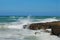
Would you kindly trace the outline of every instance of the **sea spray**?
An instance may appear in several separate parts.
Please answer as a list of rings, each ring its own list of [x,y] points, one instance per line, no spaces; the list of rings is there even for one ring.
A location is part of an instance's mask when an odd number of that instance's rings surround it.
[[[27,24],[36,23],[47,22],[58,21],[60,20],[55,17],[53,17],[49,18],[51,17],[47,18],[48,17],[45,18],[41,17],[44,19],[39,18],[41,19],[37,18],[35,19],[29,16],[27,17],[19,17],[13,22],[7,22],[2,25],[2,24],[1,22],[0,29],[3,29],[1,30],[0,31],[0,40],[60,40],[60,37],[58,37],[54,35],[50,35],[50,33],[45,32],[42,30],[30,30],[26,28],[25,30],[23,27],[24,25],[28,25],[27,28],[29,25]],[[10,17],[11,20],[16,18],[16,15],[15,17],[11,18],[13,17]],[[34,33],[37,32],[37,34]],[[2,30],[5,29],[7,30]],[[5,21],[5,20],[4,19],[4,21]]]
[[[33,18],[30,16],[24,17],[26,18],[22,17],[17,18],[16,16],[12,16],[12,17],[9,18],[12,19],[10,18],[15,19],[16,17],[16,21],[15,22],[11,22],[3,23],[3,25],[0,25],[0,28],[10,28],[18,29],[22,29],[24,25],[27,25],[27,29],[29,25],[29,24],[36,23],[47,22],[58,21],[60,20],[56,19],[56,17],[49,18],[41,19],[37,19]],[[1,24],[1,23],[0,22],[0,24]],[[2,26],[3,26],[4,27],[2,27]]]

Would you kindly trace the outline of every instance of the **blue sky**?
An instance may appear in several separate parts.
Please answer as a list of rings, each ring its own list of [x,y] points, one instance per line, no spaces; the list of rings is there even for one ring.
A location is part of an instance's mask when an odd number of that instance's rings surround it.
[[[60,14],[60,0],[0,0],[0,15],[16,15],[25,16],[29,15],[36,16],[59,16]]]

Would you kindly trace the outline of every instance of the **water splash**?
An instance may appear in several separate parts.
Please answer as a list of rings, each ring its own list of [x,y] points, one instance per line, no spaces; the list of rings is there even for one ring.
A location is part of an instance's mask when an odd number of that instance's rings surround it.
[[[58,21],[60,20],[56,19],[56,17],[43,19],[36,19],[38,21],[34,21],[35,19],[32,19],[31,16],[27,16],[26,18],[22,17],[19,18],[16,22],[6,23],[2,25],[0,25],[0,28],[4,29],[5,28],[10,28],[14,29],[12,28],[17,29],[23,29],[24,24],[25,25],[29,25],[27,27],[30,25],[28,24],[35,23],[47,22]],[[15,18],[14,16],[13,18]]]
[[[36,23],[40,22],[38,23],[42,22],[46,22],[59,21],[59,20],[55,18],[57,17],[43,19],[36,19],[37,21],[36,22],[34,21],[35,19],[31,19],[31,17],[30,16],[26,17],[28,18],[20,17],[16,22],[6,23],[2,25],[0,25],[0,29],[6,29],[10,28],[8,29],[12,29],[9,31],[9,30],[6,31],[4,30],[4,32],[1,32],[1,30],[0,31],[0,38],[6,38],[4,39],[9,40],[10,37],[11,40],[15,39],[13,40],[60,40],[60,38],[54,35],[50,35],[50,33],[47,33],[42,30],[35,30],[23,29],[23,25],[27,25],[32,23]],[[12,30],[13,29],[19,29],[19,31],[17,30]],[[35,32],[38,32],[36,35]],[[13,16],[13,18],[14,18],[14,17]],[[4,34],[4,35],[3,36],[3,34]]]
[[[25,25],[29,25],[31,23],[30,16],[27,16],[27,18],[20,17],[16,22],[6,23],[2,25],[0,25],[0,28],[3,29],[7,28],[16,29],[23,29],[24,24]],[[14,17],[13,16],[13,18],[14,18]]]

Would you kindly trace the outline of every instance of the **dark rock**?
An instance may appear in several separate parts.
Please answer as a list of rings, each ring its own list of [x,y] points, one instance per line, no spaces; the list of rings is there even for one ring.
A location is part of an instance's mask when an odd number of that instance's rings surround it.
[[[30,24],[29,29],[34,30],[45,29],[50,29],[48,28],[52,29],[51,34],[58,35],[60,35],[60,21],[53,21],[55,22],[51,22],[41,23],[36,23]]]
[[[32,23],[34,24],[30,24],[29,29],[36,30],[43,29],[47,29],[48,27],[49,29],[48,24],[44,23]]]
[[[26,29],[28,25],[23,25],[23,28]]]

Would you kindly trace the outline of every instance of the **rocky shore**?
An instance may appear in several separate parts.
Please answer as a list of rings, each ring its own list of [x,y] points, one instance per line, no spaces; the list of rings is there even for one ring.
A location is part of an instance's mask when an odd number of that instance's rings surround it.
[[[55,22],[51,22],[41,23],[34,23],[30,24],[30,27],[29,25],[28,29],[33,30],[38,30],[42,29],[46,30],[47,29],[51,29],[51,33],[52,35],[56,35],[59,36],[60,34],[60,21],[53,21]]]

